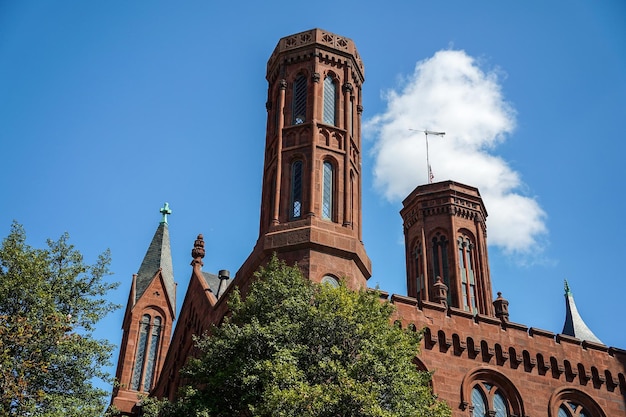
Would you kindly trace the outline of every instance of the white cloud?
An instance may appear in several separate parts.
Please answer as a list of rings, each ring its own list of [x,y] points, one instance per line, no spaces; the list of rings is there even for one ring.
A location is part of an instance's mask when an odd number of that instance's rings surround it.
[[[485,73],[478,65],[475,60],[463,51],[446,50],[438,52],[431,58],[418,62],[415,71],[398,91],[386,92],[387,109],[366,122],[365,129],[368,135],[375,137],[375,187],[391,201],[401,200],[416,186],[427,182],[427,166],[424,134],[409,129],[446,131],[445,138],[429,136],[430,163],[436,181],[450,179],[478,187],[488,209],[489,242],[511,253],[529,253],[536,247],[541,236],[546,234],[545,213],[534,198],[521,194],[523,185],[519,175],[501,158],[491,153],[515,129],[515,110],[503,98],[498,73],[494,70]]]

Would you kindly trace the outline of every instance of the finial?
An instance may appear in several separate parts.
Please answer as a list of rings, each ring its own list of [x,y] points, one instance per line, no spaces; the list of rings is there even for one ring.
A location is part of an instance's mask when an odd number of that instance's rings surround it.
[[[571,295],[571,291],[567,281],[565,278],[564,283],[565,295],[567,296]]]
[[[192,250],[191,254],[193,259],[192,261],[192,265],[198,263],[202,266],[202,258],[204,258],[205,254],[203,235],[201,234],[200,233],[194,243],[194,247]]]
[[[447,308],[448,306],[447,302],[448,288],[442,280],[440,276],[437,275],[435,284],[433,286],[435,291],[434,300],[436,302],[443,305]]]
[[[508,308],[509,304],[508,300],[504,299],[501,292],[497,292],[497,298],[492,303],[494,307],[496,317],[500,319],[504,323],[509,321],[509,312]]]
[[[171,215],[172,211],[170,210],[169,205],[166,201],[164,204],[164,207],[160,209],[160,213],[163,215],[162,219],[160,223],[165,224],[167,224],[167,216],[170,215]]]

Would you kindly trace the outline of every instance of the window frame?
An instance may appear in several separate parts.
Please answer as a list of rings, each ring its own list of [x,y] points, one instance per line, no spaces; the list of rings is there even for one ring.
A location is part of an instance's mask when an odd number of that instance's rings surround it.
[[[308,82],[305,74],[299,73],[294,80],[292,86],[292,125],[297,125],[305,123],[307,119]]]
[[[136,349],[134,357],[133,370],[130,382],[130,389],[139,392],[148,392],[152,387],[156,370],[158,368],[157,364],[165,321],[162,314],[158,313],[149,314],[149,312],[144,312],[141,317],[139,324]]]
[[[330,159],[324,159],[322,166],[322,184],[321,207],[321,218],[325,220],[335,221],[335,204],[336,199],[335,192],[336,188],[335,184],[336,180],[336,165]]]
[[[583,392],[573,388],[562,388],[555,391],[551,396],[549,402],[549,417],[559,417],[564,413],[569,417],[606,417],[606,414],[595,400]],[[562,414],[559,410],[564,410]],[[576,408],[571,407],[573,404]]]
[[[322,118],[323,123],[334,126],[337,126],[337,81],[331,72],[325,76],[323,84],[323,95]]]
[[[498,391],[505,402],[507,416],[519,416],[526,415],[523,402],[520,393],[511,380],[504,375],[492,369],[481,367],[477,367],[467,373],[464,377],[461,386],[461,409],[468,409],[473,410],[472,394],[474,387],[479,386],[487,398],[488,410],[486,410],[487,414],[494,412],[493,400]],[[491,388],[486,390],[485,384]]]
[[[290,181],[289,212],[289,220],[297,220],[302,218],[302,212],[303,206],[302,202],[303,196],[303,181],[304,163],[302,159],[296,159],[290,163],[290,175],[291,183]],[[299,166],[299,172],[295,169]]]

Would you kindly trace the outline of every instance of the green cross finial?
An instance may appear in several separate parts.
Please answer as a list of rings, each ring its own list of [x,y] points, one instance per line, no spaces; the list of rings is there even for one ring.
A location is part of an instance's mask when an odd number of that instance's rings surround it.
[[[571,293],[567,280],[564,280],[565,288],[565,294],[567,295],[571,295]]]
[[[171,214],[172,212],[169,207],[169,205],[166,201],[164,204],[164,207],[160,209],[160,212],[163,216],[161,222],[162,223],[167,224],[167,216]]]

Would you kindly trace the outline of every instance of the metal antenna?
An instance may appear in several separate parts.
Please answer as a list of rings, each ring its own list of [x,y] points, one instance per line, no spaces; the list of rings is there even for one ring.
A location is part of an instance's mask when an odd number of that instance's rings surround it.
[[[438,132],[426,130],[424,130],[408,129],[411,131],[421,132],[425,134],[426,147],[427,165],[427,171],[428,183],[431,184],[434,177],[430,164],[429,159],[428,134],[443,137],[445,134],[445,132]]]

